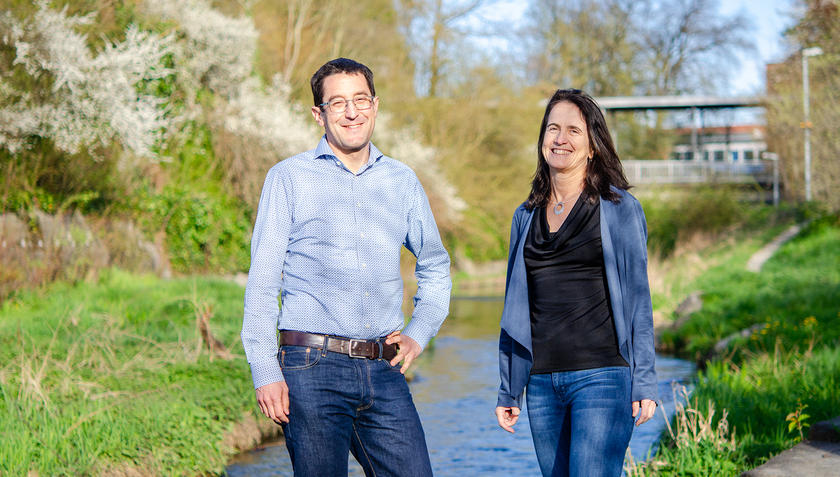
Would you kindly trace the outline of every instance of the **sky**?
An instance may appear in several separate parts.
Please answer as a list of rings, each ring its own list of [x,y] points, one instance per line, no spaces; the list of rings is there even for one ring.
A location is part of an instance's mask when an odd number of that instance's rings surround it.
[[[763,94],[765,90],[765,64],[780,61],[787,53],[782,34],[792,22],[791,15],[793,0],[721,0],[720,5],[720,13],[731,15],[744,10],[754,23],[758,54],[743,56],[737,72],[731,76],[731,90],[722,92],[723,96],[742,96]],[[483,17],[495,20],[501,20],[514,25],[522,20],[527,3],[520,0],[500,0],[492,3],[492,8],[482,11]]]
[[[720,11],[727,15],[734,14],[743,9],[753,21],[756,27],[758,55],[751,58],[743,58],[739,76],[733,76],[733,81],[731,95],[745,95],[762,94],[765,90],[765,64],[780,61],[789,53],[782,37],[784,30],[794,22],[791,18],[792,6],[792,0],[725,0],[721,5]]]

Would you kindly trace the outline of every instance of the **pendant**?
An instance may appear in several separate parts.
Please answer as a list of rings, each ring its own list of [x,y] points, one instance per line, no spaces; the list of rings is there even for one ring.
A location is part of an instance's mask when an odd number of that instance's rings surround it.
[[[554,214],[556,215],[560,215],[563,213],[564,209],[564,202],[559,202],[554,208]],[[560,209],[558,210],[557,208],[559,205]]]

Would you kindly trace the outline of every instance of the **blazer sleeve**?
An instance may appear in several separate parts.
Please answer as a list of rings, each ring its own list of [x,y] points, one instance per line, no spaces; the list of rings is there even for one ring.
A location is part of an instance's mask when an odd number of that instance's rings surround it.
[[[511,384],[512,370],[515,348],[518,345],[508,333],[502,328],[500,333],[499,346],[499,359],[501,383],[498,395],[497,407],[522,407],[522,392],[517,396],[512,396],[512,388]],[[505,292],[505,300],[509,299],[508,293],[508,289],[510,285],[511,279],[519,237],[519,231],[521,227],[521,222],[523,218],[522,206],[514,212],[511,227],[511,233],[509,245],[509,255],[506,278]]]
[[[654,365],[655,361],[654,329],[652,313],[652,307],[648,273],[647,240],[647,228],[644,213],[638,201],[634,199],[627,201],[633,205],[633,213],[628,215],[633,217],[632,231],[636,232],[626,237],[626,246],[625,257],[627,261],[627,276],[626,285],[632,300],[630,309],[625,312],[629,320],[629,338],[632,342],[634,368],[631,395],[632,402],[647,399],[658,401],[658,384]]]

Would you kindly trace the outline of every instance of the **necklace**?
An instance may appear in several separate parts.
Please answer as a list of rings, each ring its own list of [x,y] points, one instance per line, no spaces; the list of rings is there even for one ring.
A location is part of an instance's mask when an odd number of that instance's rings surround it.
[[[570,201],[574,202],[580,194],[582,192],[578,192],[574,197],[568,198],[564,201],[557,202],[557,203],[554,208],[554,214],[559,216],[560,215],[564,212],[565,208],[565,203]],[[559,211],[558,209],[559,206]]]

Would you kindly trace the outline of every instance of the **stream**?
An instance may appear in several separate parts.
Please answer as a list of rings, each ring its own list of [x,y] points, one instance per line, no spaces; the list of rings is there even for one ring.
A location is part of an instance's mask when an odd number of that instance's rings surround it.
[[[498,426],[494,412],[499,382],[498,359],[498,323],[503,304],[502,297],[453,297],[449,315],[433,343],[412,366],[413,379],[409,385],[425,431],[434,474],[439,477],[462,476],[540,476],[526,414],[524,408],[514,434],[509,434]],[[636,461],[644,460],[657,441],[665,425],[663,410],[671,417],[676,409],[671,384],[691,380],[695,372],[693,364],[683,360],[657,355],[656,367],[659,380],[659,392],[662,406],[651,421],[634,429],[629,450]],[[283,441],[238,456],[226,469],[229,477],[292,477],[294,473]],[[349,476],[364,476],[362,469],[351,456]]]

